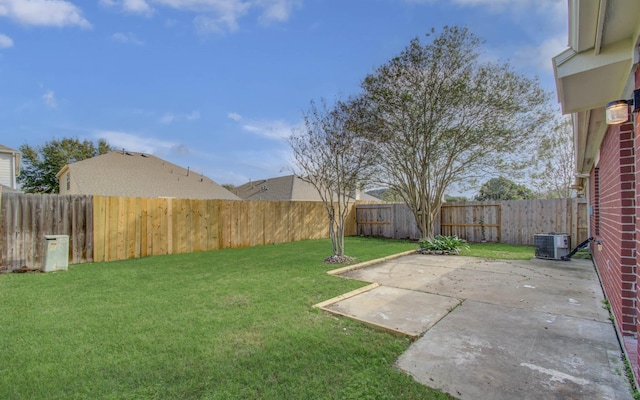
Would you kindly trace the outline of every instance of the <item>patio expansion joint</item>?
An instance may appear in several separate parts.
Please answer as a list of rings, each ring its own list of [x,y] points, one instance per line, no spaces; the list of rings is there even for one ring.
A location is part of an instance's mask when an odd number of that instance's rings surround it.
[[[342,301],[360,294],[371,290],[381,286],[379,283],[371,283],[371,284],[355,290],[346,293],[313,305],[314,308],[319,308],[333,313],[334,312],[325,308],[329,306],[340,301]]]

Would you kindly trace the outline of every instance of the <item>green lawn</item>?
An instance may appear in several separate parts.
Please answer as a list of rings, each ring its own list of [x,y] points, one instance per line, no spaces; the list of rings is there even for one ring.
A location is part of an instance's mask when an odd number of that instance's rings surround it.
[[[395,369],[392,364],[410,344],[409,340],[367,327],[346,318],[338,318],[313,308],[313,304],[365,285],[359,282],[329,276],[324,272],[335,267],[321,261],[332,252],[328,239],[248,248],[146,258],[119,262],[72,265],[67,272],[43,274],[0,274],[0,399],[444,399],[450,397],[414,382],[412,378]],[[416,243],[358,238],[346,238],[347,254],[363,261],[416,248]]]
[[[469,250],[462,250],[460,254],[464,256],[470,256],[494,259],[529,260],[535,256],[535,250],[533,246],[525,246],[496,243],[469,243]]]

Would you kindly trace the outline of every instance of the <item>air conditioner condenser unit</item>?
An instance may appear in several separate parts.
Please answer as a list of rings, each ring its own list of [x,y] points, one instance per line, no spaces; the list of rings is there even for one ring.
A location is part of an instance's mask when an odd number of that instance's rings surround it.
[[[535,258],[559,260],[563,257],[568,255],[570,251],[570,236],[565,233],[549,233],[545,234],[538,234],[534,235]]]

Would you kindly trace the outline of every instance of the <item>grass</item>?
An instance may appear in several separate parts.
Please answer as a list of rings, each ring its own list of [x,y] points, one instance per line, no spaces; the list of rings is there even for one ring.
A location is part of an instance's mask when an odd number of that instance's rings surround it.
[[[337,318],[311,307],[316,303],[362,286],[360,282],[328,276],[325,272],[335,267],[323,263],[331,248],[328,239],[257,247],[145,258],[118,262],[72,265],[67,272],[44,274],[0,274],[0,399],[389,399],[447,399],[447,395],[423,386],[393,367],[395,360],[410,344],[409,340],[370,328],[345,318]],[[347,254],[362,261],[417,248],[415,243],[361,238],[346,238]]]
[[[535,250],[533,246],[525,246],[496,243],[469,243],[469,249],[462,249],[459,255],[467,256],[480,257],[492,259],[529,260],[535,256]]]

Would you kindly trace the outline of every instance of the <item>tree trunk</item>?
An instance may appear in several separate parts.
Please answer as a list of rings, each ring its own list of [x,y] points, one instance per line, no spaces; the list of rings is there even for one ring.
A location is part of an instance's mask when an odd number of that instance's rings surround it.
[[[430,207],[425,207],[426,209],[417,212],[418,216],[417,217],[418,225],[421,235],[421,240],[432,240],[434,237],[434,223],[436,214],[432,212],[432,207],[428,206]]]
[[[334,254],[341,257],[344,256],[344,218],[340,217],[339,221],[338,230],[338,235],[336,239],[337,244],[336,249],[337,247],[337,252]]]

